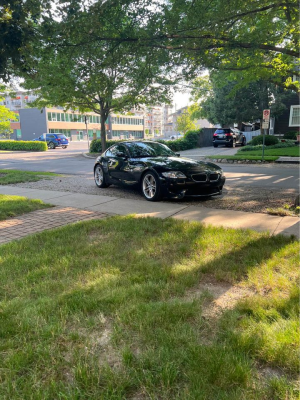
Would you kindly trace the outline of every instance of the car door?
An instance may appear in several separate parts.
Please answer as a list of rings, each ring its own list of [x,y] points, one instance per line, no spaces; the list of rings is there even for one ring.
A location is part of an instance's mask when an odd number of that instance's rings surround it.
[[[129,179],[130,170],[128,165],[129,155],[125,146],[121,144],[117,144],[108,149],[105,153],[104,159],[105,167],[107,168],[107,172],[111,181],[117,183],[127,183]],[[124,156],[120,156],[121,152]]]

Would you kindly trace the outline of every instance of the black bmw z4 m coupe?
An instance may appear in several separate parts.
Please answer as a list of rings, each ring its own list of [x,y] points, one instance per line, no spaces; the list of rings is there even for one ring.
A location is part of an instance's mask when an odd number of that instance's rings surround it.
[[[130,141],[126,142],[121,142],[110,147],[100,156],[96,160],[94,168],[94,177],[96,185],[100,188],[105,188],[113,184],[139,187],[147,201],[157,201],[164,197],[180,199],[186,196],[210,196],[222,194],[222,189],[225,182],[225,177],[221,168],[213,163],[198,161],[192,159],[180,157],[180,155],[175,153],[165,145],[158,142],[146,141]]]

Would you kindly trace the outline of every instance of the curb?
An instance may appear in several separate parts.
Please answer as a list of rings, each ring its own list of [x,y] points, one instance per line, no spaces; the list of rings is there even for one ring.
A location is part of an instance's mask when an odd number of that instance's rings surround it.
[[[92,159],[96,159],[99,155],[95,156],[91,156],[86,153],[82,153],[82,155],[86,158]]]

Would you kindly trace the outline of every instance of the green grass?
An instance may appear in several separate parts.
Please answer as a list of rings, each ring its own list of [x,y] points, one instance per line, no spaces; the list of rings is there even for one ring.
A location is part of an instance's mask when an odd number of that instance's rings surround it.
[[[80,223],[29,237],[0,247],[0,359],[0,398],[12,400],[82,399],[177,399],[264,400],[295,399],[299,397],[294,385],[298,370],[298,319],[299,305],[297,287],[299,258],[297,241],[291,237],[275,236],[249,231],[221,229],[182,221],[127,217],[114,217],[104,220]],[[212,296],[209,290],[200,290],[200,284],[205,280],[225,287],[222,296],[233,284],[253,290],[253,295],[240,301],[224,314],[204,318],[201,314],[211,306]],[[266,377],[262,372],[265,367],[279,368],[281,376]]]
[[[299,146],[295,146],[293,147],[282,148],[270,149],[265,148],[265,155],[268,156],[282,156],[299,157],[300,155],[300,148]],[[262,150],[256,150],[254,151],[248,151],[247,154],[255,156],[261,156],[262,154]],[[238,154],[242,154],[244,152],[239,153],[238,151]]]
[[[49,179],[53,176],[58,176],[60,175],[54,173],[48,172],[34,172],[30,171],[14,170],[8,170],[0,169],[0,185],[14,184],[16,183],[33,182],[38,181],[42,179]]]
[[[0,220],[4,220],[13,217],[33,211],[45,208],[52,207],[50,204],[43,203],[41,200],[35,200],[37,199],[32,200],[25,197],[6,195],[0,194]]]
[[[262,160],[262,156],[252,155],[251,154],[253,153],[249,151],[250,152],[242,153],[238,153],[235,155],[230,156],[222,155],[206,156],[206,158],[214,159],[218,159],[237,160]],[[265,155],[264,160],[269,161],[273,161],[277,160],[279,156],[266,156]],[[251,153],[250,155],[247,154]]]
[[[299,153],[300,149],[297,145],[296,147],[292,147],[273,149],[268,150],[266,147],[264,154],[264,159],[267,161],[275,161],[281,156],[299,157],[300,155]],[[230,156],[221,155],[207,156],[207,158],[216,159],[239,160],[262,160],[262,150],[257,150],[253,151],[242,152],[238,151],[236,155]]]

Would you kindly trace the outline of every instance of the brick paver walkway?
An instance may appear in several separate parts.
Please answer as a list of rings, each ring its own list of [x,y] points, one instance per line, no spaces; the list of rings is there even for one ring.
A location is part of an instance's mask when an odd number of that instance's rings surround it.
[[[55,207],[47,209],[34,211],[8,220],[0,221],[0,244],[4,244],[13,240],[22,238],[28,235],[40,232],[49,229],[51,229],[76,222],[94,219],[100,219],[108,217],[110,214],[94,211],[85,210],[69,207]]]

